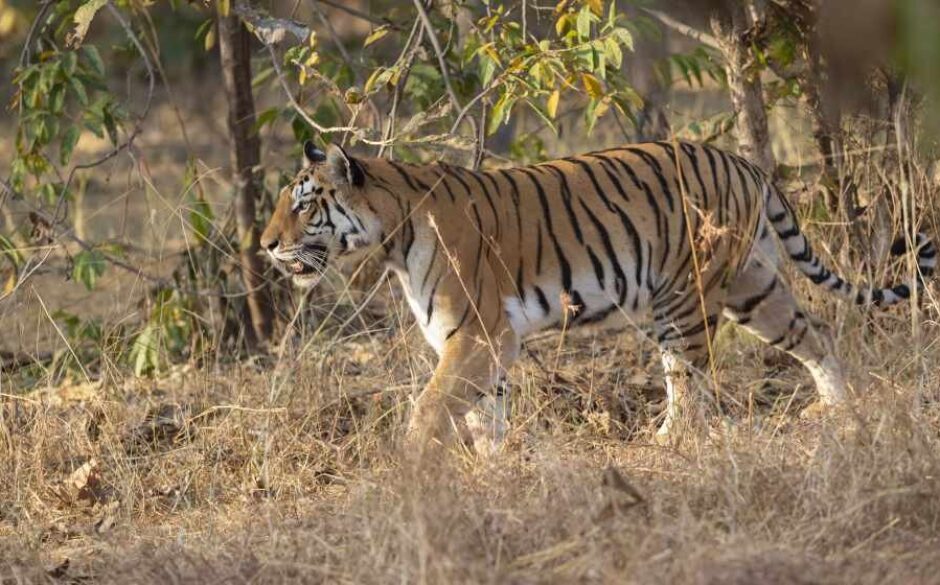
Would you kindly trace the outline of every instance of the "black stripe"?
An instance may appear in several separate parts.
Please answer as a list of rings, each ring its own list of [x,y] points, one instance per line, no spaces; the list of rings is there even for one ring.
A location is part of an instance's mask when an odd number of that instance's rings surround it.
[[[535,168],[540,170],[544,167],[552,170],[558,179],[561,190],[562,201],[567,212],[568,218],[571,226],[579,243],[583,245],[584,240],[580,225],[574,210],[572,203],[572,196],[564,172],[548,162]]]
[[[459,169],[461,170],[473,178],[481,188],[494,217],[495,237],[499,240],[499,215],[489,190],[484,183],[478,174],[466,169]]]
[[[464,325],[472,307],[479,307],[479,305],[483,287],[478,287],[477,295],[473,304],[468,303],[466,306],[461,318],[456,327],[449,332],[445,337],[445,341],[449,339]]]
[[[434,241],[434,245],[431,258],[428,263],[428,266],[425,274],[422,280],[420,291],[423,292],[425,288],[433,267],[438,254],[439,246],[439,239],[435,237]]]
[[[521,172],[528,176],[536,189],[543,211],[547,226],[549,239],[552,241],[560,268],[564,290],[568,292],[571,288],[571,270],[569,262],[562,251],[561,247],[553,230],[550,209],[544,190],[541,184],[529,169],[520,169]]]
[[[439,177],[439,182],[444,188],[453,203],[457,202],[456,201],[456,196],[453,191],[447,180],[448,173],[445,167],[441,166],[442,173]],[[440,165],[442,163],[437,163]]]
[[[534,289],[540,306],[543,310],[546,315],[550,312],[550,306],[545,294],[539,286],[535,286]]]
[[[706,328],[706,324],[713,331],[718,319],[718,315],[710,315],[707,319],[699,321],[697,324],[686,330],[680,331],[673,329],[669,329],[660,335],[658,340],[660,343],[677,339],[685,339],[703,332]]]
[[[724,213],[722,199],[721,195],[722,191],[719,183],[718,170],[712,148],[706,145],[703,145],[703,149],[707,157],[712,177],[712,181],[714,189],[714,193],[718,200],[717,204],[713,207],[717,207],[717,219],[719,225],[725,225]]]
[[[497,171],[509,182],[511,190],[511,198],[515,207],[516,213],[518,235],[520,240],[520,246],[521,248],[522,230],[522,218],[520,208],[520,197],[517,184],[508,171],[501,169]]]
[[[542,237],[542,229],[541,224],[538,224],[537,233],[536,265],[536,275],[541,275],[542,271],[542,257],[543,252]]]
[[[782,350],[789,352],[795,348],[800,345],[808,331],[810,327],[805,326],[791,341],[784,346],[781,347]]]
[[[690,162],[701,191],[702,202],[701,204],[704,209],[709,209],[708,194],[699,167],[698,159],[695,153],[695,147],[692,145],[684,142],[680,145]]]
[[[644,260],[641,239],[633,223],[627,214],[623,212],[619,206],[612,205],[618,214],[625,230],[630,238],[633,245],[635,259],[636,263],[635,274],[636,283],[638,287],[642,284],[642,267]],[[612,164],[604,156],[594,156],[599,160],[607,175],[609,180],[614,186],[623,199],[629,204],[630,200],[620,184],[617,178],[607,166]],[[595,189],[600,190],[599,186],[595,182]]]
[[[618,297],[618,305],[622,306],[626,298],[627,291],[626,278],[616,252],[613,247],[610,236],[606,228],[591,211],[583,201],[581,201],[582,206],[592,222],[601,238],[604,248],[615,274],[615,286]],[[586,173],[590,180],[597,196],[603,201],[609,210],[618,214],[626,232],[631,235],[635,234],[635,229],[630,221],[620,208],[612,203],[599,184],[595,174],[588,164],[580,160],[574,161]],[[638,266],[642,260],[638,238],[634,242],[634,250],[637,255],[635,259]],[[593,259],[593,252],[589,249]]]
[[[646,200],[650,208],[654,215],[662,240],[661,240],[663,252],[660,270],[661,271],[669,254],[670,246],[670,238],[668,229],[667,220],[661,210],[648,184],[641,180],[639,178],[631,167],[624,161],[618,158],[609,158],[598,153],[598,158],[615,162],[627,175],[637,189],[641,190],[645,194]]]
[[[739,307],[730,307],[737,313],[746,315],[749,314],[774,291],[777,285],[777,278],[775,275],[768,286],[761,292],[745,300],[743,304]]]
[[[590,246],[588,244],[587,251],[593,267],[598,284],[601,289],[605,289],[605,275],[603,267],[601,263]]]
[[[432,318],[434,307],[434,299],[438,285],[442,279],[439,277],[432,288],[428,300],[428,307],[426,312],[427,318],[426,324],[430,325]]]
[[[656,158],[644,150],[636,147],[626,147],[622,150],[632,153],[641,159],[650,167],[660,184],[663,196],[666,197],[667,204],[671,212],[675,210],[675,203],[665,177],[662,167]]]
[[[518,266],[517,271],[515,282],[516,291],[522,303],[525,304],[526,298],[526,294],[525,289],[523,283],[523,262],[520,255],[520,261]]]
[[[421,188],[426,191],[430,189],[430,188],[415,177],[410,176],[402,167],[393,161],[387,161],[398,173],[401,177],[408,185],[412,190],[417,191]]]

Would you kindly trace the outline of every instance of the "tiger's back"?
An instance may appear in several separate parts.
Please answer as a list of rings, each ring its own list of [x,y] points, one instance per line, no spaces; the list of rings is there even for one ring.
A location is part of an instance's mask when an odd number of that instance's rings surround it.
[[[604,322],[634,322],[656,306],[664,316],[680,312],[697,299],[695,265],[706,293],[723,288],[742,267],[752,246],[763,207],[764,180],[759,171],[734,156],[712,148],[688,144],[651,143],[571,157],[527,167],[476,172],[446,165],[411,166],[385,162],[384,172],[368,167],[373,180],[393,190],[404,185],[421,197],[410,202],[413,214],[402,222],[404,231],[413,233],[413,240],[394,267],[401,277],[420,323],[435,334],[436,348],[474,316],[480,319],[492,308],[506,313],[513,329],[520,337],[546,327]],[[441,311],[435,298],[442,279],[456,273],[467,290],[460,308],[447,299],[447,310]],[[498,298],[483,302],[488,288],[498,290]],[[418,271],[420,280],[408,276]]]

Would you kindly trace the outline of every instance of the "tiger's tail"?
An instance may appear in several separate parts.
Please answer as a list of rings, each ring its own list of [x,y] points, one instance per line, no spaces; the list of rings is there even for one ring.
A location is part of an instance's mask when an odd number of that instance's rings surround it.
[[[910,249],[916,250],[918,271],[915,281],[912,285],[904,283],[886,287],[858,286],[848,282],[827,268],[812,248],[810,243],[800,227],[795,212],[781,192],[776,187],[768,186],[766,190],[766,208],[767,217],[789,256],[801,272],[814,283],[859,305],[889,306],[910,298],[912,286],[922,287],[926,278],[932,277],[936,266],[936,246],[924,233],[917,233],[913,246],[909,246],[909,238],[902,237],[895,241],[891,249],[892,256],[901,256]]]

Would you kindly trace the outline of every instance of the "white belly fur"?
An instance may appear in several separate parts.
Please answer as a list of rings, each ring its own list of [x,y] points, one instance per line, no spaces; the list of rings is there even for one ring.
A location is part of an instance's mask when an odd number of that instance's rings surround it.
[[[549,327],[562,325],[564,316],[560,285],[545,285],[540,286],[549,304],[549,311],[545,313],[534,290],[527,290],[525,303],[517,296],[503,297],[503,309],[506,313],[511,327],[520,339]],[[427,321],[428,291],[423,294],[413,292],[408,273],[402,270],[395,270],[401,283],[410,308],[426,340],[439,355],[442,351],[447,334],[456,326],[453,316],[434,311],[431,321]],[[593,277],[573,283],[573,288],[579,292],[589,314],[594,310],[616,304],[617,300],[612,292],[601,289]],[[637,325],[647,320],[631,310],[631,295],[623,308],[614,309],[605,320],[592,324],[590,327],[604,329],[608,328],[621,329]],[[644,309],[648,301],[647,295],[642,290],[639,306]]]

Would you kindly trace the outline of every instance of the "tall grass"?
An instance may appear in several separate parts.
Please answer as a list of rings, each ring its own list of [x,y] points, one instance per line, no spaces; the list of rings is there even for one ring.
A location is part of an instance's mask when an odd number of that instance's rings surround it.
[[[721,409],[712,408],[709,433],[672,449],[652,441],[663,399],[654,347],[640,336],[576,331],[532,339],[513,371],[513,427],[504,453],[484,461],[459,448],[430,464],[415,463],[400,446],[412,395],[427,380],[435,361],[392,284],[374,274],[352,282],[336,277],[303,308],[279,351],[266,361],[234,362],[220,354],[197,365],[181,364],[153,378],[135,378],[119,367],[103,367],[101,381],[77,380],[23,394],[10,390],[7,376],[0,406],[0,578],[15,582],[92,579],[102,582],[219,582],[478,583],[482,582],[903,583],[940,581],[940,388],[936,288],[926,288],[915,311],[909,304],[883,312],[863,312],[822,294],[797,276],[791,281],[807,309],[833,325],[854,394],[845,410],[802,417],[815,398],[811,378],[798,363],[730,327],[719,330],[715,346]],[[915,156],[903,150],[898,168],[883,167],[881,158],[860,150],[856,170],[874,228],[862,234],[876,251],[912,221],[936,235],[936,186]],[[805,227],[833,265],[854,279],[879,281],[910,274],[911,267],[846,247],[845,228],[804,204]]]

